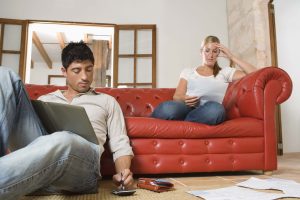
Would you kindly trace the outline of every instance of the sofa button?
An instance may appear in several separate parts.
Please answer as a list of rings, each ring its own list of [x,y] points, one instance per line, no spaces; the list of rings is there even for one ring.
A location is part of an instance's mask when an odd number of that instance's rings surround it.
[[[180,160],[180,164],[183,165],[185,163],[184,160]]]
[[[183,146],[184,142],[183,144],[183,141],[179,141],[179,145],[182,146]]]
[[[206,140],[204,143],[206,144],[204,145],[209,145],[209,141]]]
[[[244,88],[242,88],[242,94],[246,93],[246,89]]]
[[[229,140],[229,144],[233,145],[231,144],[233,144],[233,140]]]
[[[206,163],[210,164],[208,163],[210,163],[210,159],[206,159]]]
[[[155,165],[157,165],[158,161],[156,160],[154,160],[153,163]]]
[[[157,141],[153,141],[153,145],[156,146],[157,145]]]

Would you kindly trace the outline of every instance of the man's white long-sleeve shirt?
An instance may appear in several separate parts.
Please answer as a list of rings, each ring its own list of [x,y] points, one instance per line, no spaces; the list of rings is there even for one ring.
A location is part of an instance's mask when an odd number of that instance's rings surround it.
[[[129,155],[133,155],[126,129],[124,118],[122,111],[117,101],[113,97],[103,93],[97,93],[92,89],[86,93],[81,93],[74,97],[72,101],[69,103],[63,94],[63,91],[58,90],[54,92],[39,97],[39,101],[40,100],[47,102],[52,102],[68,104],[72,105],[81,106],[85,108],[86,112],[91,123],[94,129],[96,135],[99,142],[100,148],[100,157],[104,150],[103,146],[106,141],[108,135],[109,138],[109,145],[112,152],[114,161],[118,158],[122,156]],[[79,122],[73,122],[76,123],[81,123]]]

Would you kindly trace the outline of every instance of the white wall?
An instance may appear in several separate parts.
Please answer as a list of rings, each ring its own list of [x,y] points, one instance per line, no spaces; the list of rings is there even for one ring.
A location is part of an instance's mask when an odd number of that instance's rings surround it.
[[[45,85],[48,84],[48,75],[62,75],[61,68],[57,66],[61,66],[61,63],[54,63],[52,70],[51,68],[50,70],[45,62],[34,62],[34,67],[30,69],[30,83],[37,84]]]
[[[228,43],[227,20],[226,7],[226,0],[123,0],[57,0],[45,1],[37,0],[0,0],[0,18],[44,20],[72,21],[123,24],[157,24],[157,75],[158,87],[176,87],[179,75],[181,71],[184,67],[192,67],[197,66],[200,62],[200,44],[206,35],[217,35],[226,46]]]
[[[300,152],[300,105],[299,107],[300,99],[300,95],[299,91],[300,85],[300,78],[299,80],[300,72],[300,59],[299,61],[300,52],[299,48],[300,42],[300,25],[299,21],[300,17],[300,0],[275,0],[274,3],[275,10],[276,32],[277,41],[278,61],[278,66],[288,72],[293,82],[293,91],[292,95],[287,102],[283,103],[281,107],[282,112],[282,122],[283,144],[283,148],[284,152]]]

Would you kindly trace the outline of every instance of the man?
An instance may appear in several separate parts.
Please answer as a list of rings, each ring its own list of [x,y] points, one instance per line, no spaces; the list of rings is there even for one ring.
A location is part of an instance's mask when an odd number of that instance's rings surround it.
[[[12,70],[0,66],[0,190],[0,199],[17,199],[24,195],[34,192],[61,193],[65,192],[72,193],[93,193],[97,192],[100,176],[100,157],[104,150],[103,146],[106,140],[106,134],[109,138],[109,143],[115,163],[116,173],[113,177],[113,181],[117,186],[123,181],[125,186],[130,186],[133,182],[132,172],[130,170],[131,161],[133,154],[129,142],[121,109],[114,98],[105,94],[97,94],[90,86],[93,79],[93,71],[94,59],[92,51],[85,43],[71,43],[62,50],[62,72],[67,80],[67,91],[59,90],[41,97],[40,100],[83,106],[86,111],[94,129],[100,145],[94,144],[73,133],[66,131],[51,133],[46,132],[34,111],[29,98],[19,77]],[[5,155],[8,146],[11,152]]]

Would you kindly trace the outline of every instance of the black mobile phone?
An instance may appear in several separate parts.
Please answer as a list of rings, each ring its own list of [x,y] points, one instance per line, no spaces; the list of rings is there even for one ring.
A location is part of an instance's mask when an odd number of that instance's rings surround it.
[[[137,191],[135,190],[124,190],[116,189],[118,190],[113,190],[112,193],[116,195],[123,196],[127,196],[132,195]]]

